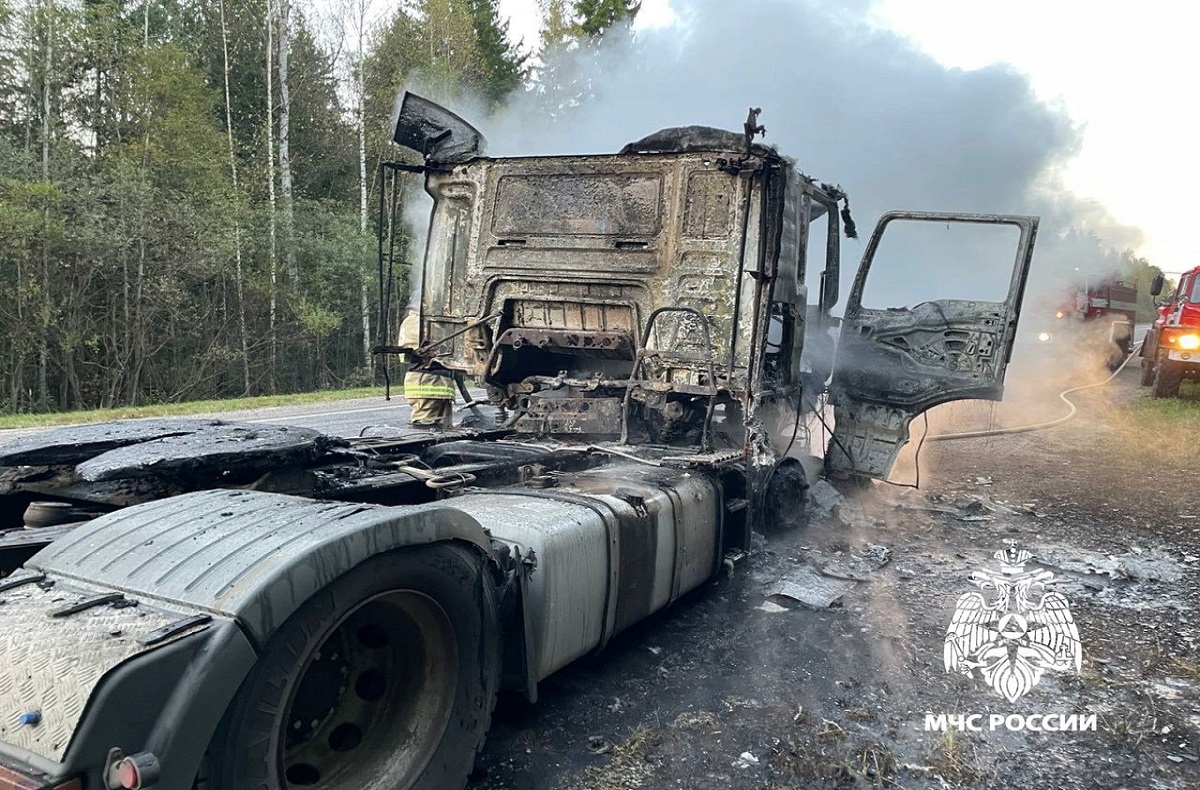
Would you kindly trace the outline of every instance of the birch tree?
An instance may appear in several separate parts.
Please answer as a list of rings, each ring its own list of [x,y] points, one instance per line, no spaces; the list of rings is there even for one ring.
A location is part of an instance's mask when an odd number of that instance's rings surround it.
[[[42,96],[41,117],[41,173],[43,185],[50,186],[50,163],[54,61],[54,45],[56,8],[51,0],[41,0],[35,20],[31,28],[40,38],[38,47],[41,51],[41,67],[38,71]],[[50,268],[48,240],[50,220],[50,208],[48,200],[43,206],[43,242],[41,246],[41,329],[38,352],[37,402],[44,408],[49,405],[48,373],[50,324],[52,319],[52,312],[46,296],[50,293]]]
[[[220,24],[221,31],[224,102],[231,183],[234,192],[235,206],[240,206],[240,194],[236,151],[234,143],[230,83],[229,39],[225,0],[219,0]],[[237,303],[239,337],[243,378],[243,395],[249,395],[251,388],[248,334],[246,320],[240,219],[235,212],[233,219],[235,259],[235,287]]]
[[[269,287],[269,356],[267,392],[274,393],[277,387],[278,345],[277,311],[278,307],[276,198],[274,156],[274,93],[273,89],[275,8],[274,0],[267,0],[266,21],[266,133],[267,139],[266,160],[267,164],[269,248],[268,255]]]
[[[291,154],[290,147],[291,117],[291,85],[289,77],[289,58],[292,38],[291,25],[291,0],[275,0],[277,4],[277,18],[279,27],[278,52],[280,99],[278,156],[280,172],[280,191],[283,202],[284,247],[287,272],[293,287],[297,286],[298,275],[294,246],[294,207]]]
[[[471,93],[496,101],[520,82],[523,66],[510,45],[495,0],[410,0],[395,10],[385,30],[372,23],[372,0],[342,0],[344,25],[309,16],[328,13],[329,5],[288,0],[0,0],[0,411],[64,409],[302,389],[360,382],[372,359],[374,163],[398,155],[389,145],[396,92],[419,75],[453,93]]]

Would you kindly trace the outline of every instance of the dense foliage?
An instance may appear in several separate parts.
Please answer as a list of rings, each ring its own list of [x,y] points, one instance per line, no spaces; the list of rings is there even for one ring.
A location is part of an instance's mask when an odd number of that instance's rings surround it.
[[[412,0],[383,7],[363,0],[0,0],[0,411],[55,410],[305,389],[374,379],[370,345],[375,315],[375,174],[381,158],[395,156],[387,144],[397,90],[410,83],[452,86],[493,104],[521,86],[529,70],[499,14],[497,0]]]

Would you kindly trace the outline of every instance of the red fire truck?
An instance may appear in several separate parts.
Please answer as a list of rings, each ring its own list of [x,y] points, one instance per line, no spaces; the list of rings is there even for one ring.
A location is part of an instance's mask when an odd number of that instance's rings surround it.
[[[1123,280],[1116,277],[1088,277],[1078,288],[1056,304],[1051,305],[1053,320],[1047,319],[1043,321],[1036,336],[1038,342],[1043,344],[1067,342],[1071,348],[1083,343],[1100,349],[1110,369],[1116,369],[1132,351],[1133,336],[1138,288],[1135,280]]]
[[[1142,385],[1151,386],[1154,398],[1177,397],[1183,380],[1200,380],[1200,265],[1182,274],[1173,296],[1159,304],[1157,319],[1143,342],[1140,352],[1142,359]],[[1152,295],[1159,296],[1165,283],[1162,275],[1157,275],[1152,285]]]

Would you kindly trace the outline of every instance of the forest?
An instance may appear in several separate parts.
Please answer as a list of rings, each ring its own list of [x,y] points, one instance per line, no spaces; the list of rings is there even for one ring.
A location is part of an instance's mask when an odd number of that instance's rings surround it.
[[[379,162],[398,156],[390,141],[397,93],[417,80],[443,96],[464,93],[493,108],[514,91],[527,90],[548,47],[592,47],[608,30],[628,30],[638,7],[623,0],[543,0],[540,41],[514,42],[494,0],[85,0],[0,0],[0,412],[39,412],[299,391],[373,383],[379,375],[371,353],[379,298],[375,279]]]

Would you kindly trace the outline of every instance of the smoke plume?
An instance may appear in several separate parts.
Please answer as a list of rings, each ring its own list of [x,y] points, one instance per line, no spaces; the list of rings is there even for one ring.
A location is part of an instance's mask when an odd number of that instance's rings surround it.
[[[699,124],[739,130],[749,106],[761,107],[767,142],[797,160],[799,169],[820,180],[839,184],[849,193],[858,223],[867,230],[886,209],[902,209],[1038,214],[1043,218],[1031,290],[1060,288],[1073,278],[1079,250],[1059,249],[1058,239],[1068,230],[1115,226],[1102,207],[1075,197],[1061,187],[1060,170],[1078,150],[1081,131],[1062,110],[1037,99],[1027,78],[1002,64],[972,71],[944,67],[902,37],[869,25],[870,2],[819,2],[815,0],[675,0],[679,24],[632,34],[613,30],[600,46],[585,45],[548,53],[537,88],[515,96],[496,116],[479,124],[489,139],[489,154],[609,153],[662,127]],[[931,298],[927,289],[905,285],[907,277],[943,278],[951,272],[899,271],[885,284],[913,302]],[[862,249],[859,242],[843,243],[843,295]],[[1136,230],[1105,239],[1118,248],[1138,241]]]

